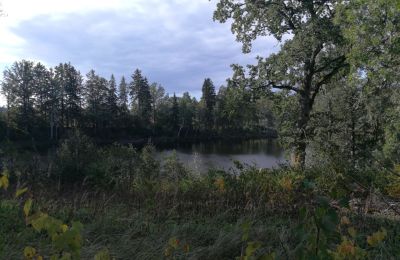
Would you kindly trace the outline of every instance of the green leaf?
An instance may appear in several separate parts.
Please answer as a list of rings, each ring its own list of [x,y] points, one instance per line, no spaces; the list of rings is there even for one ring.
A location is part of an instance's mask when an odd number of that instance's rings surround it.
[[[62,257],[58,259],[61,260],[72,260],[73,259],[71,254],[69,253],[63,253]]]
[[[242,230],[243,230],[242,241],[247,241],[249,237],[249,232],[251,224],[250,221],[248,221],[244,222],[241,226]]]
[[[330,203],[330,202],[329,198],[328,198],[324,196],[318,196],[316,199],[317,201],[321,206],[326,208],[329,207]]]
[[[266,254],[260,257],[259,260],[272,260],[276,259],[275,253],[269,253],[271,254]]]
[[[338,215],[335,210],[331,209],[327,211],[327,213],[323,217],[321,223],[321,228],[325,231],[329,233],[333,232],[335,231],[337,226],[339,223],[339,219]]]

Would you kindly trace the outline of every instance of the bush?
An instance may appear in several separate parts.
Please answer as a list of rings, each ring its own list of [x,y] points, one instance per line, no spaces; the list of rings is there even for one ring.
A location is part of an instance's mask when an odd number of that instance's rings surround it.
[[[99,178],[98,169],[94,163],[99,159],[97,149],[87,136],[83,135],[79,131],[75,131],[72,135],[62,143],[60,147],[57,151],[56,161],[55,161],[57,168],[57,178],[63,183],[72,183],[84,180],[89,177],[94,178]]]

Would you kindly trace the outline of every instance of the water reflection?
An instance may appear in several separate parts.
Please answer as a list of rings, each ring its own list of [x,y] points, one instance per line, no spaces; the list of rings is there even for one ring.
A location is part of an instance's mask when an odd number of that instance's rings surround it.
[[[254,165],[260,168],[273,168],[284,162],[282,152],[273,140],[263,139],[261,140],[229,141],[205,142],[190,144],[182,144],[163,147],[158,147],[158,157],[163,158],[169,155],[175,150],[179,159],[188,167],[196,171],[204,172],[211,168],[228,170],[235,167],[233,161],[237,160],[243,164]]]

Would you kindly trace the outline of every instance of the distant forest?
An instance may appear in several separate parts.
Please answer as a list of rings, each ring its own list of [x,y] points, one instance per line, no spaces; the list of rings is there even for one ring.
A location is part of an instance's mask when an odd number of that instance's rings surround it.
[[[3,72],[2,93],[6,98],[7,107],[1,111],[0,130],[7,134],[0,137],[12,140],[24,140],[55,141],[66,136],[71,129],[78,129],[90,136],[103,141],[122,140],[128,141],[135,138],[164,137],[175,138],[194,138],[243,137],[243,135],[254,137],[269,136],[276,136],[270,98],[265,95],[255,95],[251,89],[241,86],[230,80],[226,86],[220,86],[218,94],[211,79],[205,79],[202,89],[202,98],[198,100],[187,92],[183,93],[182,97],[170,96],[160,84],[150,83],[138,68],[129,79],[122,77],[119,81],[112,74],[109,80],[100,76],[92,69],[84,77],[71,63],[64,63],[50,69],[39,63],[23,60],[15,63]]]

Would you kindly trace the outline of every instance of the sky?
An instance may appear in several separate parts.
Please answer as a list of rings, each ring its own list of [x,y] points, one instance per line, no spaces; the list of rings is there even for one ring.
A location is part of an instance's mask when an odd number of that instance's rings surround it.
[[[256,55],[267,56],[279,48],[279,44],[269,36],[255,42],[252,53],[244,55],[241,51],[241,44],[235,41],[235,37],[230,31],[230,23],[222,24],[213,21],[212,16],[217,0],[63,0],[0,0],[1,7],[6,15],[0,18],[0,70],[3,71],[14,62],[23,59],[39,61],[50,67],[54,66],[62,62],[71,62],[84,76],[91,68],[108,79],[112,73],[119,79],[124,75],[128,80],[135,69],[139,67],[150,82],[158,82],[171,94],[175,92],[179,95],[186,91],[197,97],[201,95],[201,87],[205,78],[211,78],[217,87],[224,83],[233,74],[229,65],[238,63],[243,65],[254,63]],[[4,98],[0,97],[0,105],[4,104]]]

